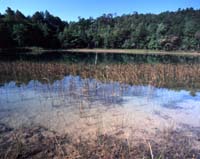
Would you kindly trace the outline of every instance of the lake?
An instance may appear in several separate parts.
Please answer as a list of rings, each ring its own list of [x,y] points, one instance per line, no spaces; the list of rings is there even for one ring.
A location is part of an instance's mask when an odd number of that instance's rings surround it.
[[[152,63],[137,63],[133,62],[125,63],[100,63],[96,65],[89,63],[79,63],[77,62],[69,63],[54,61],[41,61],[21,60],[4,61],[0,61],[0,123],[13,130],[30,129],[38,126],[60,135],[69,134],[74,141],[81,137],[85,140],[94,140],[100,135],[114,136],[118,139],[127,140],[131,142],[139,144],[143,141],[157,141],[159,144],[164,132],[175,132],[180,135],[189,138],[195,151],[191,151],[196,155],[198,150],[200,150],[200,114],[200,63],[197,62],[193,63],[166,63],[160,62]]]

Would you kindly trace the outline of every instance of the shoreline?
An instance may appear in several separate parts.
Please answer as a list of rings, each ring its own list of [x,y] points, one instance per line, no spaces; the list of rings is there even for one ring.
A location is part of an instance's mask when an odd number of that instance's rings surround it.
[[[72,52],[85,53],[86,53],[90,52],[88,53],[108,53],[125,54],[134,54],[149,55],[147,54],[156,55],[177,55],[186,56],[184,55],[193,56],[200,56],[200,53],[199,53],[195,51],[196,52],[189,51],[191,52],[187,51],[168,51],[170,52],[166,51],[152,50],[134,49],[69,49],[65,50],[62,51]]]
[[[93,49],[89,49],[85,48],[81,49],[47,49],[31,47],[26,47],[22,48],[18,48],[4,49],[0,49],[0,53],[13,52],[17,51],[31,53],[43,53],[58,52],[62,52],[62,53],[66,52],[85,53],[89,53],[106,54],[118,54],[141,55],[169,55],[186,56],[200,56],[200,52],[194,51],[172,51],[154,50],[136,49],[101,49],[97,48]]]

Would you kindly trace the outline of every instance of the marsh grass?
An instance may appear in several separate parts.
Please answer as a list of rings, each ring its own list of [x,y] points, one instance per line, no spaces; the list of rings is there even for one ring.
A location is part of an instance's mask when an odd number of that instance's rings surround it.
[[[0,83],[8,82],[13,80],[20,84],[21,83],[28,84],[29,81],[34,80],[38,80],[42,83],[48,83],[52,84],[56,80],[62,79],[64,76],[69,75],[80,76],[83,78],[93,78],[99,80],[103,82],[109,82],[116,81],[124,84],[137,85],[149,85],[157,87],[162,87],[174,89],[180,89],[182,88],[187,89],[194,93],[195,91],[200,89],[200,64],[120,64],[98,65],[88,65],[74,64],[68,65],[56,63],[44,63],[22,62],[10,62],[12,63],[4,62],[0,62]]]

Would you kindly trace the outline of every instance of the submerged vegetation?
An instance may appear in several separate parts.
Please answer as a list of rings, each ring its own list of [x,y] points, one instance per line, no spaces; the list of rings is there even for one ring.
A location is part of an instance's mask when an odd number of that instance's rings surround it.
[[[0,14],[0,48],[25,47],[29,46],[29,47],[33,46],[47,48],[112,48],[135,49],[145,49],[168,50],[166,51],[175,50],[200,50],[200,10],[194,10],[193,8],[181,9],[175,12],[169,12],[169,11],[158,14],[140,14],[136,12],[130,14],[119,16],[112,14],[105,14],[95,19],[91,18],[87,19],[81,18],[76,22],[69,22],[63,21],[58,17],[51,14],[47,11],[43,12],[37,12],[30,16],[26,16],[18,10],[14,12],[10,7],[2,14]]]

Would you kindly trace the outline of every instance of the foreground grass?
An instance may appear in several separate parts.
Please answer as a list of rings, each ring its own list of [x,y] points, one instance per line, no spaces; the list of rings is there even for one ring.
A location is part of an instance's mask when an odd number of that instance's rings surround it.
[[[73,159],[77,158],[82,159],[90,158],[94,159],[106,158],[104,159],[115,158],[130,159],[128,158],[137,159],[162,159],[169,158],[184,159],[188,158],[192,159],[196,159],[200,157],[200,150],[196,149],[194,145],[194,139],[190,136],[185,136],[183,132],[176,130],[169,129],[157,134],[154,139],[148,140],[142,139],[137,142],[132,141],[129,139],[121,139],[114,135],[110,135],[102,134],[97,135],[95,139],[84,139],[84,137],[80,137],[75,139],[71,136],[67,134],[60,135],[45,128],[40,127],[36,126],[31,128],[22,128],[15,130],[9,128],[2,124],[0,124],[0,158],[8,159],[29,158],[36,159],[40,158]]]

